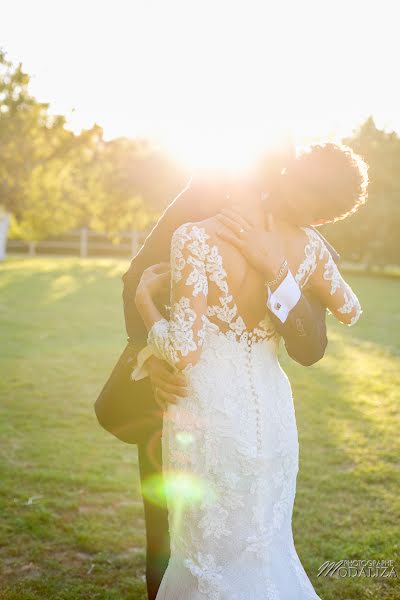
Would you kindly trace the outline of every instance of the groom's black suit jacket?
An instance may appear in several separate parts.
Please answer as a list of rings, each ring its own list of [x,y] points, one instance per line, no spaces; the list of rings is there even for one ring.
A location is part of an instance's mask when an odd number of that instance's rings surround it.
[[[162,412],[155,402],[148,378],[137,382],[132,382],[127,375],[132,370],[137,352],[146,345],[147,332],[135,304],[135,295],[137,286],[144,270],[153,264],[169,260],[170,242],[174,230],[183,223],[202,220],[216,214],[226,202],[226,190],[220,182],[211,181],[207,183],[201,182],[188,185],[167,208],[145,241],[144,245],[133,259],[128,270],[123,276],[123,296],[125,320],[128,336],[128,345],[112,375],[114,379],[113,388],[121,392],[116,393],[132,399],[129,416],[125,403],[123,408],[113,407],[107,402],[107,411],[104,415],[105,420],[112,420],[119,432],[118,437],[132,443],[143,443],[162,430]],[[312,365],[323,357],[327,343],[325,315],[326,309],[312,293],[304,292],[296,305],[290,312],[284,324],[271,313],[271,317],[278,331],[283,337],[288,354],[297,362],[306,366]],[[334,249],[328,245],[336,261],[339,257]],[[119,422],[124,431],[120,436]],[[101,423],[103,415],[97,414]]]

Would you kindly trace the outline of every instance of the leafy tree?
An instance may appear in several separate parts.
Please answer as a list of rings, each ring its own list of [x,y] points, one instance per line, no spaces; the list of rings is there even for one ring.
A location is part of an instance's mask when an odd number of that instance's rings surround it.
[[[105,143],[101,154],[92,166],[90,177],[92,190],[96,188],[98,196],[92,198],[90,205],[91,217],[89,223],[91,227],[97,230],[117,232],[130,230],[143,229],[149,225],[171,199],[182,188],[185,178],[168,159],[160,153],[145,140],[133,140],[125,138],[118,138]]]
[[[51,116],[48,112],[48,104],[39,102],[28,92],[29,76],[23,72],[21,64],[15,67],[7,60],[4,52],[0,52],[0,203],[17,217],[21,215],[25,207],[24,189],[29,178],[35,168],[60,155],[60,147],[71,142],[71,133],[64,128],[65,120],[62,116]]]
[[[29,76],[23,72],[21,64],[15,68],[1,51],[0,63],[0,204],[12,213],[12,236],[32,240],[37,240],[56,235],[75,227],[88,226],[99,231],[119,231],[145,228],[183,184],[184,178],[167,158],[153,148],[146,139],[133,140],[122,138],[104,142],[102,129],[97,125],[76,135],[67,129],[64,116],[49,114],[49,104],[37,101],[29,92]]]
[[[356,152],[362,156],[369,166],[369,178],[368,201],[356,213],[347,219],[334,225],[328,225],[324,228],[328,237],[335,245],[342,254],[343,258],[361,262],[369,266],[373,265],[382,266],[389,264],[400,264],[400,248],[397,237],[400,226],[400,139],[395,132],[386,132],[377,128],[371,116],[352,136],[343,140],[348,145]]]

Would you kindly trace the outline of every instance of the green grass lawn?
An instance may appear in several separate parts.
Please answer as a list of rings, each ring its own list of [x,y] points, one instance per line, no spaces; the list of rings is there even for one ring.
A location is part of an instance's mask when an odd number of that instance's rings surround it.
[[[136,447],[123,444],[98,427],[92,404],[126,341],[123,321],[121,276],[129,264],[124,261],[99,259],[51,258],[10,258],[0,266],[1,373],[0,442],[1,477],[0,488],[0,600],[130,600],[146,598],[144,578],[145,540]],[[400,280],[353,275],[349,278],[365,310],[360,323],[351,328],[338,324],[329,316],[329,347],[325,359],[311,368],[302,368],[283,357],[283,365],[292,381],[300,440],[300,467],[293,524],[297,552],[319,595],[325,600],[394,600],[400,598],[399,579],[335,578],[316,577],[322,562],[349,559],[394,560],[400,577],[399,413],[398,409],[400,325],[398,306]]]

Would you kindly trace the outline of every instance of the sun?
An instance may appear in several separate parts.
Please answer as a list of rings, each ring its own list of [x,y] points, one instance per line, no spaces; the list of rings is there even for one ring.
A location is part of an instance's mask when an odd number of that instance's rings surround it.
[[[249,124],[248,121],[244,126],[237,121],[231,124],[216,122],[211,124],[210,120],[202,126],[197,123],[192,125],[187,123],[183,126],[176,125],[170,133],[159,137],[159,142],[172,158],[192,171],[207,170],[220,170],[226,172],[247,172],[255,163],[261,154],[268,150],[288,143],[290,135],[284,129],[271,122]]]

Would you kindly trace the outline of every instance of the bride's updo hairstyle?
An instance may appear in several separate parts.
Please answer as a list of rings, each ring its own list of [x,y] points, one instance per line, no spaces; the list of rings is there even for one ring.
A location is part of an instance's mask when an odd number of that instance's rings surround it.
[[[343,219],[357,211],[367,198],[368,176],[368,167],[364,160],[349,147],[333,143],[323,143],[312,145],[297,152],[295,156],[288,162],[282,173],[273,203],[281,217],[298,225],[319,225]]]

